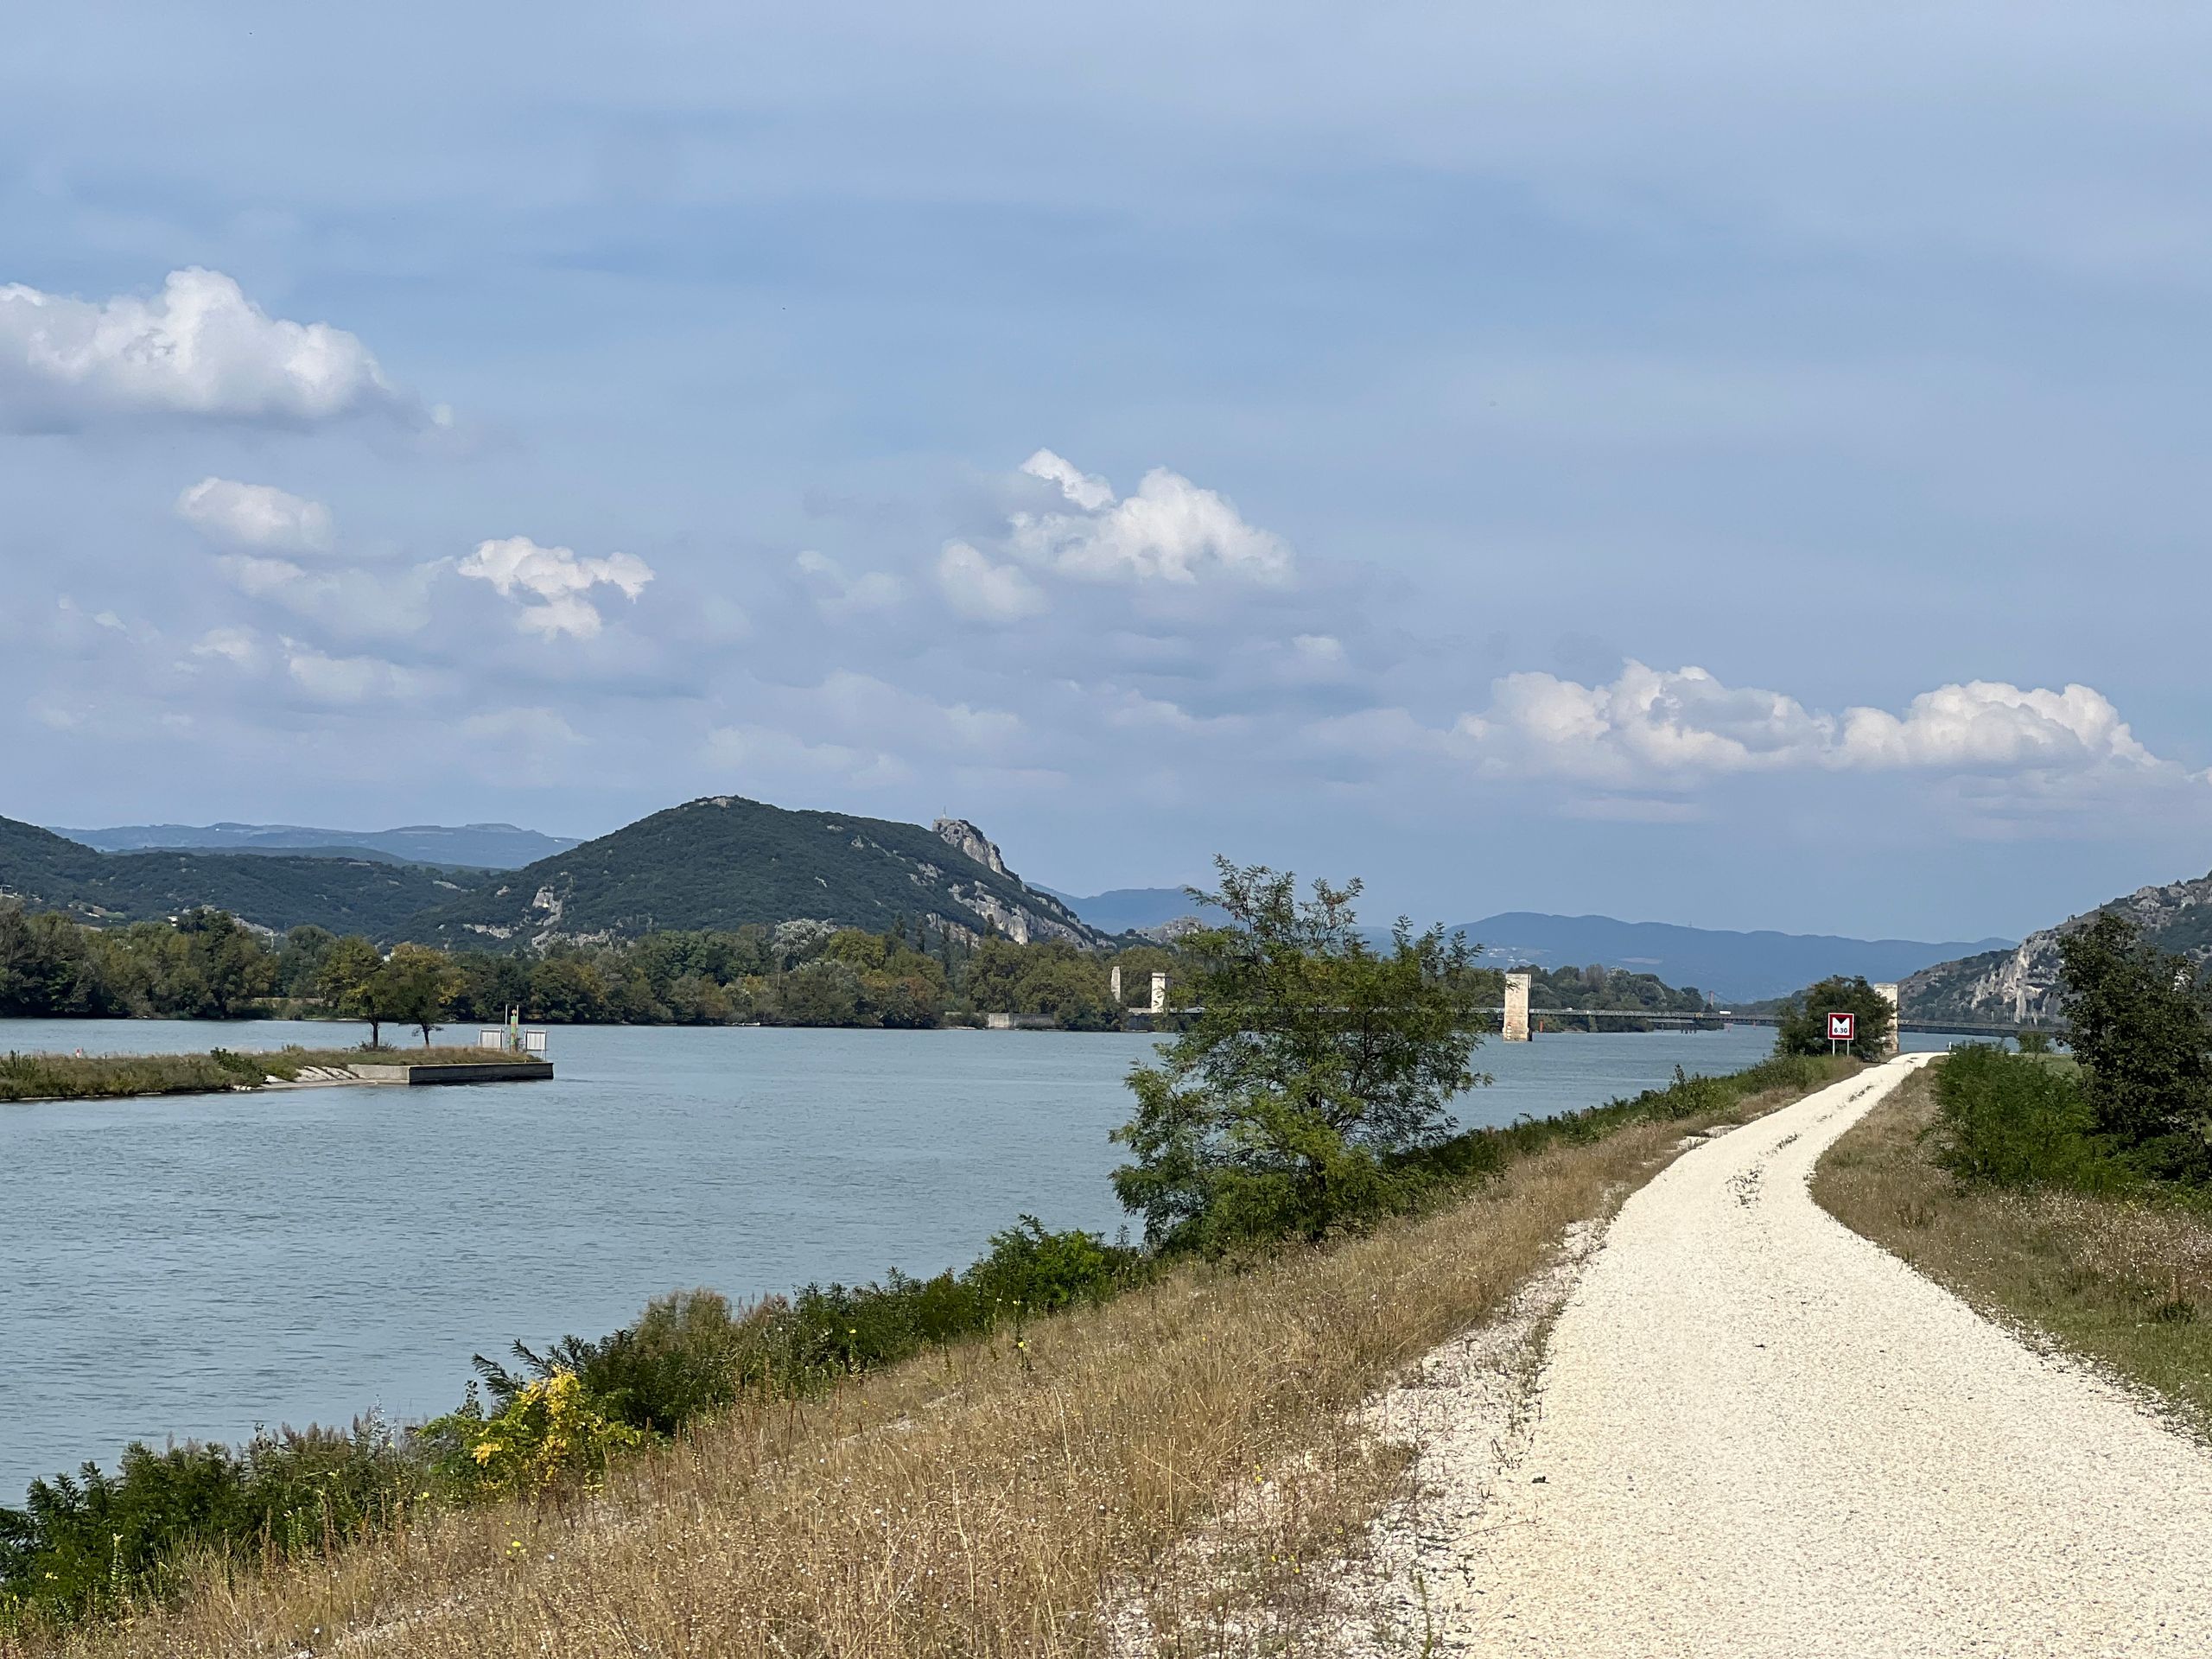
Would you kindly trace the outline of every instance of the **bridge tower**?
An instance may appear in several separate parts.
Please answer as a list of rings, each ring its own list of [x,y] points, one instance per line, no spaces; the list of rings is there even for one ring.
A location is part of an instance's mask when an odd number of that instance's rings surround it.
[[[1149,1012],[1154,1014],[1163,1014],[1167,1012],[1167,992],[1168,975],[1163,971],[1155,971],[1151,974]]]
[[[1117,963],[1109,968],[1109,997],[1118,1009],[1122,1005],[1122,974],[1121,965]]]
[[[1507,974],[1504,977],[1505,996],[1501,1038],[1505,1043],[1531,1041],[1529,1005],[1532,975],[1523,971]]]
[[[1885,1046],[1885,1053],[1890,1056],[1897,1055],[1901,1050],[1901,1033],[1897,1026],[1901,1017],[1900,985],[1893,982],[1876,983],[1872,988],[1888,1003],[1891,1014],[1891,1027]]]

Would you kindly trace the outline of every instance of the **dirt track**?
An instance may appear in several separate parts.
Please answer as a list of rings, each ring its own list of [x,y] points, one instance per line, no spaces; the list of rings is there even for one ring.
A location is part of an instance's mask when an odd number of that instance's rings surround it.
[[[1690,1151],[1629,1200],[1569,1295],[1551,1338],[1531,1428],[1501,1446],[1495,1425],[1474,1421],[1433,1437],[1422,1457],[1426,1482],[1490,1491],[1482,1503],[1438,1503],[1384,1551],[1426,1586],[1427,1611],[1408,1620],[1414,1651],[1624,1656],[2212,1654],[2212,1451],[2158,1422],[2127,1395],[2077,1367],[2040,1355],[1817,1209],[1806,1185],[1816,1157],[1923,1058],[1908,1056]]]

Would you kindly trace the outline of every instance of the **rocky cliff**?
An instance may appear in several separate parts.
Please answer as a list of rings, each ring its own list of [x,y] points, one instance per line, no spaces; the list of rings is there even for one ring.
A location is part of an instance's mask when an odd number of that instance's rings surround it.
[[[2057,1019],[2062,974],[2060,940],[2105,912],[2117,912],[2128,918],[2147,942],[2202,963],[2212,963],[2212,874],[2192,880],[2148,887],[2031,935],[2017,947],[1938,964],[1905,978],[1900,988],[1904,1018],[2002,1024],[2054,1021]]]

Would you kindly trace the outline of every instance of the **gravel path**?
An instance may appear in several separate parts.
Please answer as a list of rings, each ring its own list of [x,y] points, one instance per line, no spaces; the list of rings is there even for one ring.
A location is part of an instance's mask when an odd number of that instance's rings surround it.
[[[1427,1609],[1411,1620],[1414,1651],[1656,1657],[1659,1656],[2212,1655],[2212,1451],[2163,1427],[2116,1389],[2079,1369],[2036,1352],[1816,1208],[1806,1188],[1816,1157],[1924,1057],[1905,1057],[1688,1152],[1627,1202],[1561,1311],[1548,1348],[1532,1432],[1510,1449],[1479,1414],[1423,1446],[1425,1480],[1492,1489],[1478,1512],[1439,1503],[1396,1544],[1426,1588]]]

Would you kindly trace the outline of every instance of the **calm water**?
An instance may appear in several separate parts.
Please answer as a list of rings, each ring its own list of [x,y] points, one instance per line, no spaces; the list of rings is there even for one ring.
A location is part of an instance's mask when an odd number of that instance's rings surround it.
[[[657,1291],[702,1283],[741,1297],[823,1281],[964,1265],[992,1232],[1028,1211],[1053,1226],[1117,1227],[1106,1131],[1128,1116],[1123,1075],[1151,1040],[1126,1035],[582,1027],[552,1032],[556,1082],[458,1089],[337,1089],[83,1104],[0,1105],[0,1256],[10,1271],[0,1306],[0,1502],[14,1501],[28,1478],[114,1455],[130,1438],[241,1438],[258,1422],[343,1421],[373,1403],[402,1418],[428,1415],[458,1403],[471,1352],[614,1329]],[[1665,1081],[1675,1069],[1731,1071],[1766,1053],[1772,1033],[1747,1027],[1724,1033],[1560,1037],[1479,1053],[1497,1084],[1459,1103],[1463,1124],[1489,1124],[1581,1106]],[[342,1046],[359,1032],[327,1025],[0,1020],[0,1049],[130,1052]]]

